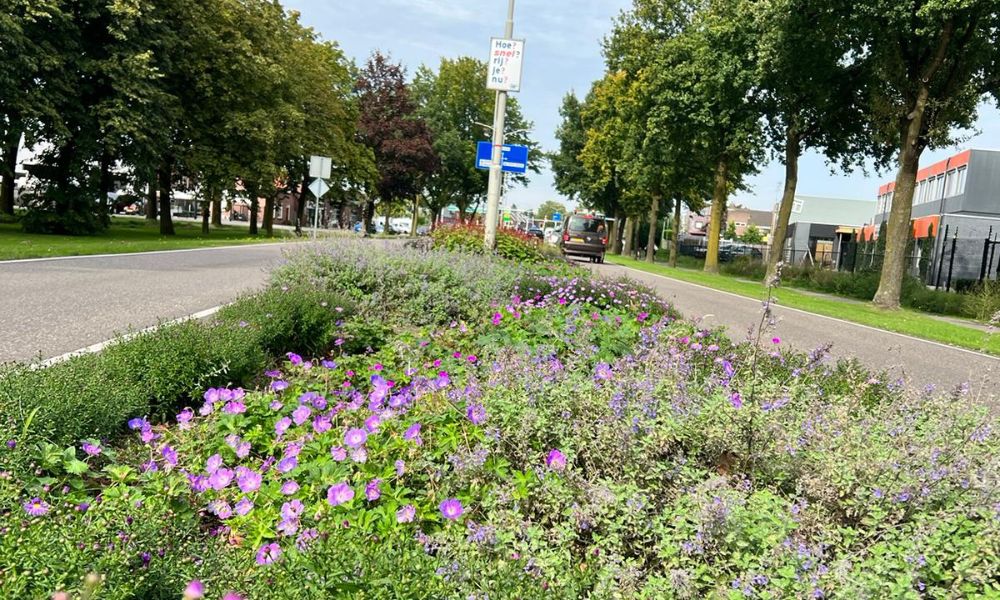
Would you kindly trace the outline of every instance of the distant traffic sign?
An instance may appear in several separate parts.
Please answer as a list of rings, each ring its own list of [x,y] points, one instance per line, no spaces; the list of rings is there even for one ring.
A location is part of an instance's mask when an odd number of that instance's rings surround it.
[[[561,213],[553,213],[552,216],[552,220],[556,222],[560,222],[562,220],[562,216]]]
[[[310,177],[327,179],[331,177],[332,161],[330,157],[316,156],[315,155],[310,157]]]
[[[512,145],[504,145],[502,153],[501,165],[502,171],[523,174],[527,172],[528,152],[528,146]],[[492,162],[492,144],[487,141],[479,141],[477,147],[477,155],[476,168],[485,170],[489,169]]]
[[[323,179],[317,178],[309,185],[309,189],[314,195],[318,199],[327,193],[330,189],[329,184]]]

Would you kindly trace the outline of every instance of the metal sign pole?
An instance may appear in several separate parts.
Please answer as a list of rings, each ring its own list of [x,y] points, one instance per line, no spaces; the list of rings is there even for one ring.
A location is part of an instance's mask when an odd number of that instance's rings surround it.
[[[496,96],[493,127],[493,139],[492,160],[490,166],[484,244],[487,251],[492,252],[496,245],[496,235],[500,197],[502,188],[502,175],[501,164],[504,141],[504,131],[507,96],[507,91],[497,91]],[[505,38],[510,39],[513,35],[513,21],[515,0],[509,0],[508,13],[505,29]]]

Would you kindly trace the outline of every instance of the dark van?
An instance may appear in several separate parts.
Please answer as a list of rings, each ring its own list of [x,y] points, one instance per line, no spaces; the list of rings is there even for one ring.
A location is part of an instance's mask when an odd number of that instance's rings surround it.
[[[605,222],[603,218],[593,216],[573,215],[567,219],[563,232],[561,247],[563,254],[567,256],[582,256],[590,258],[591,262],[603,263],[605,255],[608,237]]]

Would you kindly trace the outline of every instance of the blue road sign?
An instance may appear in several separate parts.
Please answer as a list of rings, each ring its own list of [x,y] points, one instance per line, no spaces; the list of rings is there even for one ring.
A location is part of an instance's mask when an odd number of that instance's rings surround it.
[[[502,154],[501,165],[502,171],[523,174],[527,172],[528,152],[528,147],[519,145],[504,145]],[[477,147],[477,154],[476,167],[479,169],[488,170],[492,161],[492,146],[491,142],[485,141],[479,141]]]
[[[552,216],[552,220],[556,222],[560,222],[562,220],[562,216],[561,213],[553,213]]]

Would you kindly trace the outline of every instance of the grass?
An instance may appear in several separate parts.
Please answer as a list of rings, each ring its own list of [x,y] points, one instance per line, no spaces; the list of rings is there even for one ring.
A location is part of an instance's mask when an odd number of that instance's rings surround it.
[[[0,223],[0,260],[103,254],[112,254],[213,247],[232,245],[286,241],[297,239],[291,231],[274,229],[274,238],[250,237],[248,224],[228,224],[220,228],[213,228],[208,236],[202,235],[200,223],[174,220],[176,236],[170,237],[159,235],[159,223],[133,218],[112,217],[111,228],[95,236],[76,236],[33,234],[24,233],[17,223]]]
[[[1000,334],[993,334],[977,329],[943,321],[916,311],[905,309],[889,311],[878,308],[870,304],[809,293],[787,288],[781,288],[774,291],[779,305],[916,337],[993,355],[1000,356]],[[737,279],[731,276],[712,274],[694,270],[647,263],[617,256],[608,256],[608,262],[667,277],[751,298],[759,299],[763,297],[763,284]]]

